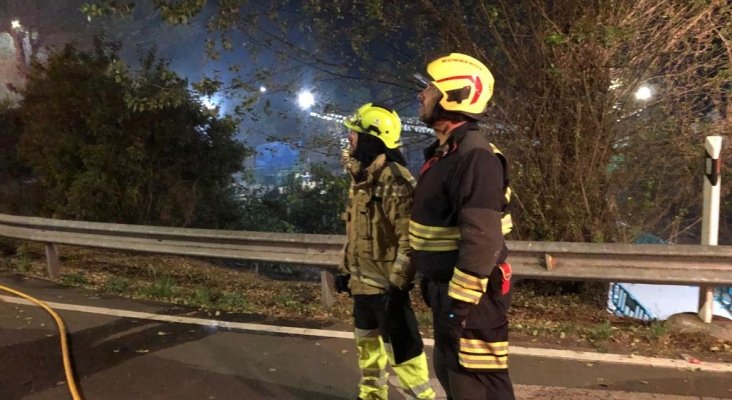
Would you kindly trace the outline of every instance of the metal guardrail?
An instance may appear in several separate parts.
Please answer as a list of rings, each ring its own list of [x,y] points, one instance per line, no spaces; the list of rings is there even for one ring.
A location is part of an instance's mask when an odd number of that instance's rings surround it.
[[[241,260],[276,262],[320,267],[326,270],[333,270],[337,267],[345,237],[334,235],[292,234],[160,227],[61,220],[0,214],[0,236],[46,243],[50,275],[58,275],[59,265],[56,244],[80,246],[153,253]],[[732,246],[713,246],[691,245],[660,246],[588,243],[509,241],[510,261],[517,277],[543,279],[596,281],[721,286],[732,286]]]
[[[0,236],[39,242],[151,253],[220,258],[240,260],[265,261],[309,265],[327,268],[336,268],[338,260],[338,255],[343,245],[343,238],[336,235],[315,235],[257,232],[178,228],[74,221],[29,217],[22,217],[0,214]]]

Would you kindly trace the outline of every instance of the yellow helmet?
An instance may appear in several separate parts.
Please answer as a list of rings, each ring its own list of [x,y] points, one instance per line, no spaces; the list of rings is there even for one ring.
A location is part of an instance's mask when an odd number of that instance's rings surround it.
[[[427,72],[431,79],[431,83],[443,94],[439,103],[444,110],[461,113],[473,118],[479,118],[485,111],[487,104],[493,93],[494,81],[493,75],[483,63],[472,57],[461,53],[453,53],[436,59],[427,65]]]
[[[344,125],[348,128],[354,131],[374,136],[380,139],[384,143],[387,148],[392,149],[399,147],[400,143],[401,123],[400,119],[395,111],[387,107],[370,103],[367,103],[359,108],[353,115],[344,119]]]

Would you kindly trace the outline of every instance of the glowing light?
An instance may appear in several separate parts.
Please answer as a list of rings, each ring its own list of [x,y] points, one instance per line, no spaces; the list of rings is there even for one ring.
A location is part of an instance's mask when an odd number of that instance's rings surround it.
[[[609,87],[608,90],[613,91],[621,87],[622,87],[622,82],[617,78],[613,78]]]
[[[307,109],[313,106],[315,102],[315,100],[314,95],[310,92],[306,90],[302,90],[298,95],[298,100],[297,98],[298,104],[301,109]]]
[[[202,96],[201,100],[203,104],[207,109],[212,110],[216,109],[218,106],[212,97],[208,96]]]
[[[652,89],[648,86],[644,85],[640,87],[639,87],[635,93],[635,96],[636,100],[645,101],[650,100],[653,94]]]
[[[262,94],[263,93],[267,92],[267,88],[264,86],[260,86],[259,90]]]
[[[22,29],[22,27],[19,20],[16,19],[11,21],[11,25],[12,29],[18,30]]]

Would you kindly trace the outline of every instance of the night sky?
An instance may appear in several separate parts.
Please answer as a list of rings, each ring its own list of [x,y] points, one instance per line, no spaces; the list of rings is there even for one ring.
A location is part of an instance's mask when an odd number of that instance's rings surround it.
[[[20,20],[24,27],[39,31],[40,46],[53,49],[68,43],[73,43],[82,48],[90,46],[92,37],[101,34],[109,41],[121,43],[120,56],[133,67],[150,51],[154,50],[161,57],[169,59],[173,70],[194,82],[205,76],[214,77],[227,84],[236,77],[254,88],[249,94],[260,96],[253,110],[245,115],[240,126],[239,138],[249,146],[255,147],[267,142],[281,140],[296,146],[302,151],[305,161],[321,161],[330,157],[337,158],[338,148],[332,145],[323,147],[311,143],[321,137],[336,137],[345,133],[340,123],[324,120],[311,116],[311,112],[319,114],[330,112],[349,114],[363,103],[384,100],[372,97],[381,88],[364,86],[364,81],[355,82],[340,79],[326,68],[314,66],[297,54],[276,52],[266,48],[266,33],[274,33],[278,31],[265,17],[260,28],[262,35],[249,36],[245,33],[237,33],[232,36],[233,51],[221,51],[219,60],[213,60],[205,54],[205,40],[220,38],[219,32],[209,33],[206,29],[206,21],[214,10],[209,6],[185,26],[172,26],[162,20],[149,2],[136,2],[135,14],[130,17],[106,17],[89,20],[78,10],[86,0],[1,0],[0,5],[0,26],[10,26],[10,20]],[[284,10],[280,18],[291,18],[293,29],[283,38],[306,50],[315,48],[308,23],[297,10]],[[221,91],[211,98],[203,99],[205,104],[218,106],[221,114],[232,113],[242,93]],[[415,117],[417,108],[416,91],[398,99],[397,109],[403,119]],[[297,95],[302,90],[310,91],[315,96],[315,104],[305,111],[298,106]],[[421,159],[420,146],[405,151],[407,158],[416,163]],[[238,71],[229,70],[232,65],[238,66]],[[424,134],[415,137],[424,142]]]

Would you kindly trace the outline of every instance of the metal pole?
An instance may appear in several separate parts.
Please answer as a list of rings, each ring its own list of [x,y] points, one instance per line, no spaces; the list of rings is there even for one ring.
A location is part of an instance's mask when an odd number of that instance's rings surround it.
[[[47,263],[47,268],[50,279],[56,279],[60,277],[60,271],[61,265],[60,261],[58,248],[56,244],[52,243],[46,243],[45,247],[45,251]]]
[[[704,197],[702,227],[702,234],[701,245],[718,245],[718,239],[719,216],[720,202],[721,176],[721,160],[720,155],[723,142],[723,136],[707,136],[705,142],[705,152],[706,150],[704,172],[705,176],[704,181]],[[709,286],[700,286],[699,297],[699,309],[698,314],[701,320],[707,323],[711,323],[713,314],[713,303],[714,299],[713,292],[714,288]]]
[[[335,302],[335,296],[333,291],[334,279],[333,273],[325,269],[320,271],[321,277],[321,301],[322,305],[328,307],[332,306]]]

